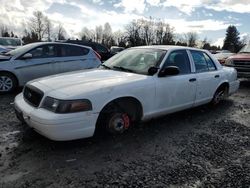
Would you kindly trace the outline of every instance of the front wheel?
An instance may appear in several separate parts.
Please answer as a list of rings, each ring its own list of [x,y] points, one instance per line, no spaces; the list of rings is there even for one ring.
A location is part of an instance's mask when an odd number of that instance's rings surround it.
[[[115,112],[108,116],[106,120],[106,128],[108,131],[109,132],[115,134],[120,134],[127,130],[131,125],[131,120],[128,114],[123,112]]]
[[[3,93],[8,93],[13,91],[17,86],[17,82],[16,78],[12,75],[8,73],[0,73],[0,94]]]

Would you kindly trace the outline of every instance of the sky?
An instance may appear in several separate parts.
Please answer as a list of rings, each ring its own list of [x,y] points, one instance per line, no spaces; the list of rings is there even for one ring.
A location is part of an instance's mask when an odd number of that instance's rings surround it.
[[[222,45],[226,32],[226,28],[230,25],[235,25],[240,33],[242,37],[250,34],[250,0],[0,0],[0,24],[8,26],[8,28],[19,34],[22,33],[34,11],[42,11],[55,25],[61,22],[69,35],[76,38],[84,27],[94,30],[97,25],[104,25],[107,21],[111,25],[113,32],[119,30],[123,31],[126,25],[133,20],[142,18],[147,19],[151,17],[164,21],[172,26],[176,35],[192,31],[198,33],[200,41],[206,37],[211,44]]]

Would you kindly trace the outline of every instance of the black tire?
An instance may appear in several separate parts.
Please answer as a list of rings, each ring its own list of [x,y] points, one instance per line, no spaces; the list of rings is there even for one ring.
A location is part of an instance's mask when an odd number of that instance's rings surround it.
[[[130,128],[132,124],[132,121],[130,115],[126,112],[125,112],[118,107],[114,105],[111,105],[101,113],[97,123],[97,130],[96,132],[97,134],[104,131],[113,134],[122,134],[122,133]]]
[[[213,106],[216,106],[223,100],[228,96],[228,88],[226,87],[221,87],[217,89],[215,93],[211,102],[212,107]]]
[[[16,78],[12,74],[3,72],[1,73],[0,74],[0,94],[2,94],[9,93],[13,91],[17,88],[18,83]]]

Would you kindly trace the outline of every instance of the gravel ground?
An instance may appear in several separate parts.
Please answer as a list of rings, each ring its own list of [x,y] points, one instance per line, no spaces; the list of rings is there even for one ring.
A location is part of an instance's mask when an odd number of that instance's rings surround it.
[[[223,102],[215,108],[204,106],[169,115],[140,125],[133,128],[125,134],[118,136],[111,136],[105,135],[97,137],[67,142],[53,142],[41,136],[26,126],[19,123],[15,116],[12,104],[15,95],[0,95],[0,187],[117,187],[234,187],[250,187],[250,82],[242,81],[239,92]]]

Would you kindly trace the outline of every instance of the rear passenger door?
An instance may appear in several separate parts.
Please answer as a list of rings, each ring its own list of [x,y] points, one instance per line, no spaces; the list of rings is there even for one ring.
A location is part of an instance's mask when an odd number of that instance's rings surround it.
[[[193,50],[190,50],[191,55],[195,66],[196,75],[197,79],[197,89],[195,105],[198,105],[203,104],[208,102],[212,99],[215,92],[220,81],[220,73],[217,69],[213,61],[206,52]]]
[[[90,49],[78,46],[62,44],[57,46],[59,46],[59,49],[60,57],[55,60],[54,66],[54,70],[56,73],[60,73],[74,71],[84,69],[91,68],[91,62],[93,61],[90,57],[89,53]]]

